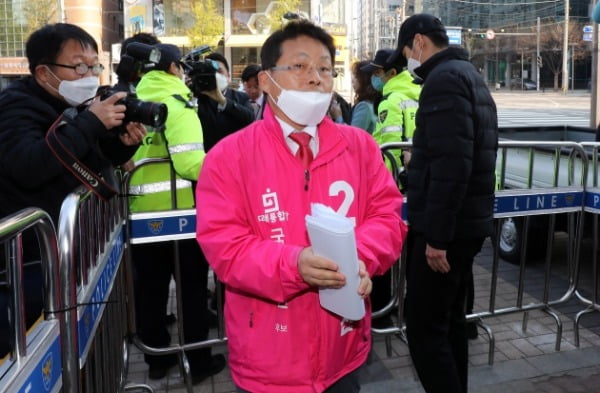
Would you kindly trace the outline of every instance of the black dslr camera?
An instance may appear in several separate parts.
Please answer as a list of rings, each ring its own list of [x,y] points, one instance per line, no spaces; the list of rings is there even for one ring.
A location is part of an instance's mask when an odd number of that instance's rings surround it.
[[[190,84],[189,86],[196,97],[204,91],[210,91],[217,88],[215,76],[219,68],[218,64],[214,61],[210,59],[203,59],[202,56],[205,53],[210,52],[210,48],[208,45],[204,45],[195,49],[182,58],[182,63],[190,80]]]
[[[138,100],[133,83],[138,78],[141,73],[149,71],[153,69],[160,59],[160,51],[152,46],[141,43],[133,42],[127,46],[125,54],[121,58],[116,70],[118,81],[113,87],[108,86],[104,86],[99,89],[99,94],[102,100],[118,92],[126,92],[127,96],[116,103],[121,104],[126,106],[125,117],[122,123],[137,122],[151,126],[156,130],[160,130],[163,126],[167,117],[167,105],[160,103]],[[119,132],[123,132],[123,127],[118,127]]]

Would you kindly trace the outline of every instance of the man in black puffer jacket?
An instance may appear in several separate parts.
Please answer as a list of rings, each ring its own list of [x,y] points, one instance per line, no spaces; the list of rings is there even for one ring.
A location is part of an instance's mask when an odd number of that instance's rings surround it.
[[[465,300],[474,257],[480,250],[484,239],[493,233],[493,216],[496,154],[498,142],[496,106],[481,76],[469,61],[465,50],[448,46],[448,37],[440,20],[428,14],[418,14],[410,17],[402,24],[398,39],[398,48],[388,61],[403,56],[408,59],[408,69],[423,86],[416,118],[416,130],[413,137],[412,157],[408,169],[409,190],[407,194],[409,230],[409,250],[407,284],[406,313],[407,330],[410,353],[422,384],[427,392],[467,392],[468,352],[465,318]]]

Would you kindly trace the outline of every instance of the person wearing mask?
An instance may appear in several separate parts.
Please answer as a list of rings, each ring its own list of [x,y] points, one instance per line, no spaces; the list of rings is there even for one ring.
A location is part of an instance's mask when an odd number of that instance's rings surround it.
[[[258,74],[261,70],[261,67],[257,64],[250,64],[243,69],[241,76],[243,91],[249,96],[249,103],[255,114],[255,119],[261,119],[266,99],[258,81]]]
[[[415,116],[418,105],[418,100],[420,92],[420,86],[413,83],[413,78],[405,68],[407,62],[401,57],[390,64],[387,60],[394,51],[391,49],[380,49],[371,62],[360,69],[364,72],[371,73],[371,82],[374,89],[382,93],[382,98],[377,107],[377,115],[378,119],[373,136],[380,145],[385,143],[410,141],[415,130]],[[410,152],[406,149],[401,150],[397,149],[392,151],[401,172],[410,159]],[[406,188],[403,184],[402,190]]]
[[[444,27],[439,19],[429,14],[415,14],[403,22],[399,32],[397,49],[388,61],[393,62],[400,57],[408,59],[408,70],[422,85],[413,139],[412,156],[408,168],[408,206],[409,238],[406,305],[406,321],[409,350],[420,380],[426,392],[463,393],[468,392],[468,344],[465,319],[465,301],[475,255],[479,252],[485,238],[494,232],[493,218],[498,130],[496,106],[483,78],[469,60],[467,52],[463,48],[449,47],[449,40]]]
[[[352,68],[352,87],[354,91],[354,105],[351,114],[351,125],[364,129],[372,135],[375,129],[377,120],[374,108],[374,103],[380,100],[381,93],[375,90],[371,84],[371,74],[367,72],[362,71],[361,68],[369,64],[369,61],[361,61],[353,63]]]
[[[135,171],[130,181],[129,204],[131,212],[143,212],[193,208],[195,204],[193,190],[205,156],[201,126],[194,107],[191,103],[192,94],[183,81],[184,71],[180,63],[181,53],[176,46],[169,44],[156,44],[161,54],[160,61],[153,70],[143,75],[137,87],[138,99],[146,101],[161,102],[167,106],[168,114],[164,129],[150,131],[134,156],[134,161],[151,158],[168,158],[171,162],[141,167]],[[166,326],[166,313],[171,277],[174,271],[173,241],[133,245],[132,252],[136,276],[138,332],[143,343],[152,347],[167,347],[171,338]],[[196,242],[192,239],[179,241],[181,278],[182,305],[183,313],[184,343],[204,341],[208,336],[209,322],[207,295],[208,267]],[[223,370],[226,361],[222,354],[212,356],[210,347],[185,352],[190,363],[192,382],[195,384]],[[162,379],[171,367],[177,364],[177,357],[173,355],[143,355],[149,367],[149,379]],[[176,200],[172,200],[171,187],[171,170],[175,171]]]
[[[384,273],[399,257],[406,229],[401,217],[402,197],[382,159],[377,144],[368,134],[350,126],[336,123],[326,116],[332,96],[335,53],[333,38],[326,31],[306,20],[290,22],[269,36],[261,48],[260,84],[269,97],[262,119],[223,140],[207,154],[198,182],[195,197],[203,203],[197,207],[197,239],[212,267],[226,286],[225,319],[228,341],[230,370],[238,392],[307,392],[352,393],[360,391],[357,369],[364,364],[370,351],[370,306],[366,301],[367,314],[359,321],[349,321],[320,307],[318,288],[339,288],[345,285],[346,277],[338,271],[338,262],[315,255],[309,244],[305,222],[311,203],[321,203],[354,220],[359,268],[358,296],[366,298],[371,290],[371,276]]]
[[[216,88],[212,90],[199,92],[195,92],[197,99],[198,113],[202,126],[204,140],[204,146],[206,153],[224,137],[246,126],[255,120],[255,114],[254,109],[250,106],[249,99],[247,94],[230,88],[228,86],[230,76],[228,63],[224,56],[219,53],[214,52],[204,57],[214,61],[218,64],[218,69],[215,75],[216,79]]]
[[[103,100],[96,98],[100,75],[104,68],[99,61],[97,44],[93,37],[78,26],[64,23],[47,25],[33,32],[26,41],[26,54],[31,74],[12,83],[0,93],[0,201],[0,218],[28,207],[36,207],[48,212],[56,228],[59,222],[59,213],[63,200],[82,183],[61,163],[46,141],[47,132],[63,113],[69,113],[55,130],[55,137],[77,160],[96,174],[111,174],[113,167],[127,161],[134,153],[146,132],[140,123],[127,123],[120,134],[113,129],[123,126],[126,108],[118,102],[127,94],[119,92]],[[42,304],[40,259],[38,241],[33,231],[27,230],[23,237],[23,256],[26,263],[25,280],[26,323],[29,327],[40,315]],[[8,348],[8,316],[4,311],[0,320],[0,358]],[[6,263],[4,252],[0,256],[0,270],[5,271]]]

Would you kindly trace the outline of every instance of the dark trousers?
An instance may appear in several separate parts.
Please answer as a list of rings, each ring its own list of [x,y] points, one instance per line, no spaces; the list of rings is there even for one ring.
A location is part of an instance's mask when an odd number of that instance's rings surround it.
[[[169,284],[174,271],[174,242],[162,242],[158,243],[134,245],[132,249],[132,254],[135,270],[136,312],[138,332],[143,343],[153,347],[164,347],[169,345],[171,340],[166,321],[166,312],[169,294]],[[184,340],[187,343],[206,340],[209,330],[207,314],[207,296],[208,264],[200,248],[195,239],[179,241],[180,254],[181,283],[183,316],[178,316],[179,320],[183,320]],[[211,359],[211,348],[205,348],[186,352],[192,369],[209,367]],[[166,361],[164,356],[145,355],[145,361],[149,364],[159,364]]]
[[[359,381],[359,376],[358,378],[359,371],[355,370],[341,378],[323,392],[324,393],[356,393],[360,392],[361,387]],[[248,391],[238,387],[236,389],[236,393],[252,393]]]
[[[466,393],[468,382],[468,344],[465,319],[465,302],[474,258],[481,249],[484,238],[455,240],[449,247],[446,256],[451,268],[448,273],[437,273],[431,270],[425,256],[426,241],[423,235],[411,233],[408,267],[406,305],[406,317],[407,335],[411,357],[423,386],[428,393]]]

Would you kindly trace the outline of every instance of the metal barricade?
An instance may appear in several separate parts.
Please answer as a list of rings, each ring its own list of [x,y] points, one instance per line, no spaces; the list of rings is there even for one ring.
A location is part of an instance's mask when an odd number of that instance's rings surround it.
[[[227,340],[225,334],[223,316],[221,310],[223,309],[222,288],[221,284],[217,280],[216,287],[218,320],[217,338],[190,343],[184,343],[184,333],[182,321],[185,317],[182,308],[182,295],[180,282],[179,253],[178,240],[196,239],[196,209],[186,209],[132,213],[126,205],[129,230],[126,233],[126,244],[140,244],[156,242],[174,241],[174,277],[176,284],[176,296],[178,344],[160,348],[146,345],[142,342],[137,332],[135,308],[133,302],[129,302],[129,314],[130,336],[133,342],[143,353],[151,355],[161,355],[178,354],[180,361],[180,365],[188,393],[193,391],[189,364],[185,351],[225,344]],[[138,169],[149,166],[170,163],[169,159],[155,158],[136,161],[136,168],[125,177],[123,189],[129,190],[130,180]],[[171,170],[171,187],[172,199],[176,200],[175,192],[176,188],[174,172]],[[129,277],[133,277],[133,264],[129,253],[126,258]],[[133,294],[135,285],[132,280],[128,280],[129,293]]]
[[[490,281],[489,304],[487,310],[478,311],[466,316],[468,321],[475,321],[485,330],[489,337],[489,351],[488,364],[493,364],[494,349],[495,341],[492,329],[482,322],[486,318],[515,313],[524,313],[522,328],[526,330],[529,310],[541,310],[554,318],[557,326],[556,342],[555,347],[559,351],[562,334],[562,322],[553,307],[566,302],[575,295],[579,263],[579,259],[583,227],[584,186],[587,178],[588,159],[585,151],[581,145],[573,142],[500,141],[497,168],[501,189],[497,192],[494,210],[496,221],[496,234],[493,239],[494,249]],[[523,238],[520,244],[521,249],[516,299],[515,304],[498,306],[496,297],[498,282],[499,255],[498,251],[503,220],[518,218],[523,220]],[[527,235],[530,221],[533,216],[548,216],[546,252],[544,271],[543,294],[539,301],[524,304],[527,251]],[[557,296],[551,296],[549,284],[551,269],[551,253],[556,222],[556,215],[567,214],[568,228],[567,227],[569,251],[567,254],[569,270],[569,285],[567,290]],[[404,300],[404,285],[396,285],[393,290],[400,290],[389,302],[399,304],[398,326],[373,331],[382,334],[401,334],[401,338],[405,340],[402,313],[402,307]],[[411,147],[410,142],[384,144],[380,147],[383,151]],[[401,263],[397,280],[400,284],[405,281],[406,269]],[[539,168],[547,168],[550,162],[550,171],[540,173]],[[511,160],[506,160],[510,152]]]
[[[107,202],[101,200],[92,193],[79,188],[64,200],[61,208],[58,237],[62,299],[61,330],[63,337],[63,389],[68,392],[118,392],[125,388],[127,349],[125,343],[127,332],[126,288],[122,258],[125,247],[123,228],[124,223],[122,202],[120,198],[114,198]]]
[[[588,153],[590,158],[590,171],[586,180],[586,191],[584,205],[584,209],[592,223],[592,234],[593,238],[592,249],[592,290],[591,299],[586,298],[580,291],[576,292],[577,297],[586,307],[577,313],[574,319],[574,332],[575,346],[579,347],[580,342],[579,337],[579,326],[582,317],[595,311],[600,311],[600,297],[598,285],[598,257],[600,233],[599,225],[600,207],[599,160],[600,143],[594,142],[581,143]]]
[[[39,209],[28,208],[2,219],[0,223],[0,243],[6,247],[5,252],[10,293],[10,301],[9,312],[13,333],[10,338],[12,350],[9,356],[0,366],[0,392],[59,392],[63,384],[63,376],[61,370],[61,340],[59,322],[56,314],[60,307],[60,292],[57,286],[59,271],[55,228],[48,214]],[[40,245],[44,300],[44,319],[26,332],[23,278],[23,262],[22,233],[29,229],[34,229]]]
[[[384,328],[372,328],[372,333],[385,336],[386,352],[388,356],[392,356],[392,352],[391,337],[396,336],[404,342],[407,342],[404,320],[404,300],[406,281],[407,247],[403,247],[402,253],[398,262],[394,263],[391,268],[391,297],[387,304],[379,310],[372,310],[372,318],[375,319],[383,317],[392,313],[396,318],[395,323],[391,326]],[[412,142],[395,142],[383,144],[380,147],[383,156],[387,159],[390,164],[393,178],[399,188],[401,187],[399,173],[402,166],[401,163],[397,163],[392,151],[399,149],[407,149],[412,146]],[[402,217],[406,223],[406,198],[404,198]]]

